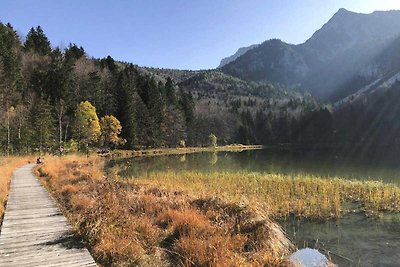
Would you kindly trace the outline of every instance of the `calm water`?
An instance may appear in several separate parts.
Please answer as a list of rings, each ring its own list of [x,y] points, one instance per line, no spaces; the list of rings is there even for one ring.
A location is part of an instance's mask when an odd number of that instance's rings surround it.
[[[268,173],[303,174],[319,175],[330,177],[337,176],[350,179],[377,180],[400,184],[400,162],[395,159],[383,161],[368,159],[359,159],[352,157],[342,157],[334,153],[309,151],[257,150],[258,151],[202,153],[183,155],[175,155],[125,159],[116,159],[109,162],[110,169],[116,165],[122,170],[120,174],[124,176],[145,176],[150,173],[166,170],[180,172],[189,170],[210,173],[219,171],[232,172],[243,171]],[[331,256],[333,260],[341,266],[400,266],[400,215],[387,214],[378,219],[367,218],[361,214],[351,214],[345,216],[338,221],[318,222],[314,221],[290,219],[280,222],[288,235],[299,248],[306,247],[318,248],[322,252]]]
[[[316,248],[329,257],[340,266],[358,266],[362,267],[367,266],[383,266],[387,267],[391,266],[396,267],[400,266],[400,215],[387,214],[378,219],[367,218],[362,214],[349,214],[337,221],[333,220],[326,222],[321,222],[291,219],[280,222],[281,226],[285,229],[287,234],[296,245],[300,248],[307,247]]]
[[[122,166],[124,171],[121,174],[125,176],[142,176],[148,173],[167,170],[179,172],[183,171],[214,172],[220,171],[229,172],[246,171],[253,172],[274,173],[297,174],[295,173],[318,175],[331,177],[336,176],[351,179],[374,180],[380,180],[400,184],[400,156],[399,161],[393,160],[389,163],[388,161],[382,161],[341,157],[333,153],[323,152],[301,151],[267,150],[252,150],[254,151],[232,152],[224,152],[212,153],[208,152],[183,155],[177,155],[159,156],[125,159],[117,159],[110,162],[110,166],[117,165]]]

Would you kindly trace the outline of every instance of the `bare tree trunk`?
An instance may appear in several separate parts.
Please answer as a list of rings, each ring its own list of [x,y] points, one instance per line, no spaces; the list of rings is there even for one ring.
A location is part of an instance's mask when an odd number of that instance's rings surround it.
[[[69,125],[69,121],[67,121],[65,129],[64,143],[68,142],[67,141],[67,134]]]
[[[42,130],[42,126],[40,126],[40,136],[39,151],[40,156],[42,153],[42,137],[43,139],[42,135],[43,137],[42,133],[43,135]]]
[[[63,148],[62,147],[63,135],[62,134],[62,119],[64,112],[63,104],[61,102],[61,100],[60,100],[58,112],[58,116],[59,130],[59,150],[60,156],[61,156]]]
[[[11,155],[10,154],[10,148],[11,144],[10,139],[11,134],[10,131],[11,133],[10,126],[10,120],[8,112],[7,113],[7,156]]]
[[[10,148],[11,144],[10,139],[11,135],[10,122],[10,115],[8,100],[6,103],[6,114],[7,120],[6,118],[7,122],[6,120],[7,128],[7,156],[11,155],[10,154]]]
[[[22,124],[22,120],[20,119],[18,123],[18,140],[21,140],[21,132]]]
[[[62,116],[60,113],[58,118],[59,126],[59,146],[61,152],[62,144]]]

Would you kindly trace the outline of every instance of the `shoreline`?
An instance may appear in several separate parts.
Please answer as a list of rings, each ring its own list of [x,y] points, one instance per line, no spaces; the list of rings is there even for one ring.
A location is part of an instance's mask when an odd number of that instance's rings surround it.
[[[173,155],[188,154],[204,152],[220,152],[224,151],[229,152],[241,152],[247,150],[259,150],[267,148],[263,145],[224,145],[226,146],[208,147],[197,147],[175,148],[160,148],[154,149],[132,150],[114,150],[107,154],[100,154],[100,156],[105,157],[117,158],[132,157],[154,156],[165,155]]]
[[[124,265],[165,266],[215,266],[217,262],[222,262],[224,266],[293,266],[289,257],[296,249],[278,224],[250,206],[240,204],[217,197],[213,197],[190,195],[178,189],[170,190],[152,185],[131,180],[107,179],[102,169],[103,160],[95,157],[88,158],[73,156],[65,158],[52,157],[44,164],[35,167],[35,174],[58,203],[62,211],[76,231],[81,236],[96,262],[103,266],[109,266],[111,261],[114,266]]]

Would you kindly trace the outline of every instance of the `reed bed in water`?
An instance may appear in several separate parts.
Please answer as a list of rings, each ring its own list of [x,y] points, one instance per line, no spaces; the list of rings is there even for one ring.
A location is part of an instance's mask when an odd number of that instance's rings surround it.
[[[260,214],[242,206],[213,197],[195,198],[176,189],[164,190],[159,187],[141,181],[119,179],[110,174],[107,178],[102,171],[103,161],[95,158],[68,157],[66,158],[47,158],[45,163],[36,169],[37,174],[59,203],[67,217],[74,227],[83,237],[96,261],[104,266],[293,266],[286,258],[292,249],[290,241],[286,238],[279,226]]]
[[[29,162],[29,160],[33,160],[33,157],[0,157],[0,226],[1,228],[3,217],[4,217],[5,207],[9,191],[10,183],[13,171],[17,168]]]
[[[200,197],[217,195],[226,200],[245,203],[261,209],[271,217],[282,218],[292,215],[300,217],[319,219],[338,218],[343,212],[347,212],[346,208],[350,202],[358,204],[356,209],[363,211],[368,215],[376,215],[383,211],[400,212],[400,190],[398,186],[377,181],[361,181],[303,175],[293,175],[250,173],[241,172],[237,173],[212,173],[208,174],[192,172],[156,172],[143,177],[134,178],[150,184],[168,189],[181,190],[193,195]]]

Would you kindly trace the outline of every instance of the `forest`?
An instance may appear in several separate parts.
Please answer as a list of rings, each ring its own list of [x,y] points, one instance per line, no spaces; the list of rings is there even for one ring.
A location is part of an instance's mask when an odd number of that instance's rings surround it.
[[[283,88],[278,85],[248,82],[220,73],[216,70],[192,72],[143,68],[133,64],[114,60],[111,56],[99,60],[88,56],[84,48],[72,43],[65,48],[53,47],[40,26],[31,29],[26,37],[20,37],[10,24],[0,24],[0,90],[1,104],[0,145],[2,154],[16,154],[38,152],[55,153],[59,151],[85,151],[89,148],[110,148],[133,149],[190,146],[210,146],[210,135],[216,136],[218,145],[239,143],[273,145],[291,144],[306,145],[331,144],[334,140],[334,119],[330,109],[305,93]]]

